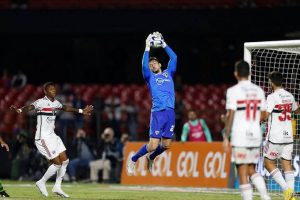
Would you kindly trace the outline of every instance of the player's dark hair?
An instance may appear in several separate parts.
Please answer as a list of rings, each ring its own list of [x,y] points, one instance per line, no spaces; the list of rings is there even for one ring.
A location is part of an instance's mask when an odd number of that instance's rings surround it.
[[[248,63],[242,60],[241,61],[237,61],[235,64],[235,72],[237,72],[237,75],[240,77],[248,77],[250,73],[250,67]]]
[[[283,76],[280,72],[274,71],[272,72],[271,72],[268,76],[272,83],[276,86],[282,86],[283,78]]]
[[[150,57],[149,59],[149,63],[150,62],[154,60],[158,62],[160,61],[155,57]]]
[[[54,86],[56,85],[52,82],[46,82],[45,84],[44,82],[43,89],[45,90],[50,86]]]

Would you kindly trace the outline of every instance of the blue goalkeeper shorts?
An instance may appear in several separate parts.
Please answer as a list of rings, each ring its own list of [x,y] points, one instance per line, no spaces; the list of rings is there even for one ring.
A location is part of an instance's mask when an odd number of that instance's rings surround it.
[[[174,134],[175,122],[175,113],[173,109],[168,110],[156,111],[151,112],[150,123],[150,138],[166,138],[170,139],[172,138]]]

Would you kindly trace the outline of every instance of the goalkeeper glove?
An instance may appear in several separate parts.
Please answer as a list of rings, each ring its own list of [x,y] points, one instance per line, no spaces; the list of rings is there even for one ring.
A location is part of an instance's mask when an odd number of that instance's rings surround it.
[[[146,40],[146,44],[145,51],[150,51],[151,42],[152,34],[149,34]]]
[[[153,35],[154,35],[161,38],[162,43],[162,47],[165,48],[167,46],[166,42],[165,42],[163,37],[161,33],[159,32],[154,32]]]

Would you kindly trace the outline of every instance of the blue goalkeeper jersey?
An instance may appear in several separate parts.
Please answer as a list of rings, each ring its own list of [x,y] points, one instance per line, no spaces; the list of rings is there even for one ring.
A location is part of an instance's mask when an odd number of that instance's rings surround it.
[[[149,51],[145,51],[144,54],[142,62],[142,68],[143,76],[147,83],[147,85],[151,94],[152,100],[152,107],[151,111],[159,111],[167,109],[174,109],[175,105],[175,95],[173,78],[176,71],[177,60],[177,56],[169,46],[168,46],[164,48],[166,52],[170,58],[167,69],[163,70],[162,73],[158,74],[153,73],[150,69],[148,64],[149,62]]]

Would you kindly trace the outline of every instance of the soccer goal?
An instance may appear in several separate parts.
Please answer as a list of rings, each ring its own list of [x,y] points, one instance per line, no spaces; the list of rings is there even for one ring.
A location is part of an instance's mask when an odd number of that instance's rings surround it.
[[[251,81],[264,89],[266,95],[270,94],[272,89],[268,79],[268,74],[273,71],[278,71],[284,74],[284,87],[294,95],[296,101],[300,102],[300,40],[288,40],[286,41],[278,41],[256,42],[250,42],[244,43],[244,60],[248,62],[251,66]],[[295,169],[295,192],[299,194],[300,190],[300,166],[299,159],[300,147],[299,138],[300,116],[293,116],[294,140],[293,165]],[[269,193],[270,192],[282,192],[278,184],[271,178],[268,172],[264,169],[261,156],[261,159],[257,169],[265,178]],[[278,162],[278,167],[280,170],[280,165]]]

